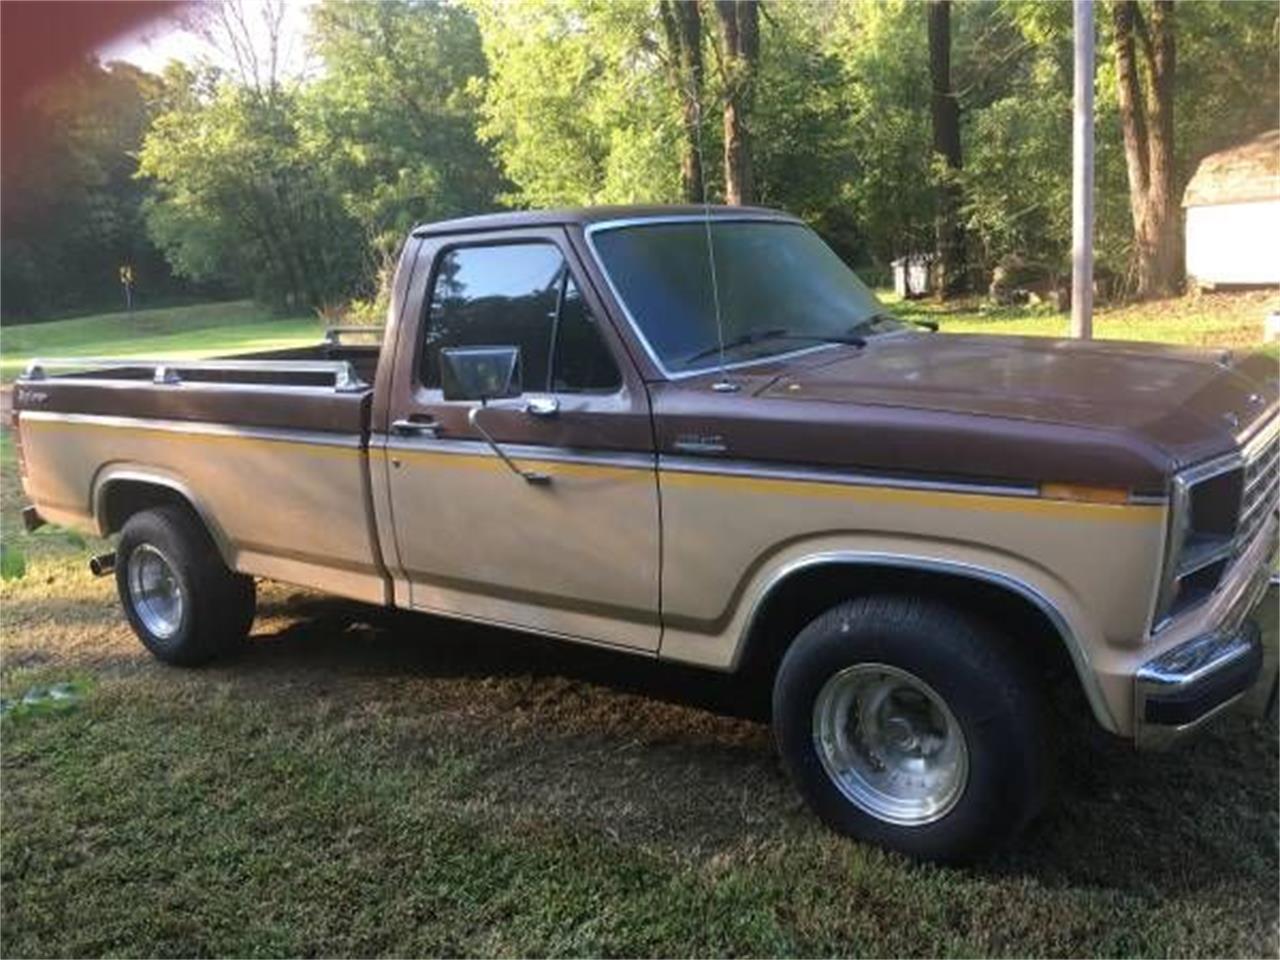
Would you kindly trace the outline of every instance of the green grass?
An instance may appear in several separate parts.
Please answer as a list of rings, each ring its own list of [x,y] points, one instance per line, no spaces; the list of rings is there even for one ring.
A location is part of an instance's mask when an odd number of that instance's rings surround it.
[[[8,382],[17,377],[30,359],[38,357],[112,356],[194,358],[288,347],[317,342],[323,327],[315,317],[271,318],[262,307],[248,300],[139,311],[133,314],[113,313],[52,322],[6,326],[0,329],[0,381]]]
[[[1255,291],[1239,293],[1212,293],[1137,304],[1100,305],[1094,315],[1094,334],[1096,338],[1185,344],[1246,350],[1259,349],[1277,356],[1280,344],[1263,345],[1264,319],[1268,311],[1280,309],[1280,293],[1273,291]],[[975,297],[945,304],[934,301],[903,301],[882,292],[882,296],[900,316],[937,321],[944,333],[988,333],[1064,337],[1069,336],[1070,318],[1047,305],[994,307]]]

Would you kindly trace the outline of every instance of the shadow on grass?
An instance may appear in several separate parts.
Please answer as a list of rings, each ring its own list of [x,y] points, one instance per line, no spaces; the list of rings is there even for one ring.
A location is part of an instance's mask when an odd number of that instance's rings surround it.
[[[522,632],[324,598],[295,599],[264,611],[303,618],[274,634],[255,633],[246,665],[254,672],[278,670],[335,673],[411,674],[438,678],[563,677],[682,706],[694,707],[727,717],[768,722],[767,697],[755,686],[736,676],[659,661],[652,657],[581,644],[568,643]]]
[[[708,824],[725,810],[673,813],[704,796],[711,807],[723,808],[725,792],[742,791],[758,834],[784,836],[801,818],[761,726],[763,718],[760,693],[736,678],[601,649],[560,643],[514,632],[331,601],[294,600],[268,611],[304,618],[274,633],[258,633],[246,657],[220,669],[265,690],[316,680],[332,691],[357,678],[465,681],[459,694],[500,726],[518,712],[531,716],[531,728],[495,756],[494,767],[517,759],[523,768],[518,802],[536,800],[537,784],[556,783],[557,789],[608,807],[612,790],[625,790],[640,822],[663,822],[675,841],[706,842],[709,831],[727,838],[742,822]],[[976,875],[1067,888],[1089,887],[1167,897],[1240,881],[1241,875],[1275,876],[1277,868],[1277,741],[1275,725],[1233,716],[1173,754],[1137,754],[1124,742],[1105,736],[1078,710],[1061,715],[1057,785],[1049,808],[1016,848],[977,868]],[[712,737],[681,732],[702,722],[696,713],[644,705],[629,695],[728,718]],[[643,771],[643,786],[612,776],[616,755],[623,750]],[[598,718],[584,747],[583,719]],[[502,795],[503,783],[487,783],[484,788]],[[416,697],[412,686],[392,696]],[[599,754],[585,762],[575,750]]]

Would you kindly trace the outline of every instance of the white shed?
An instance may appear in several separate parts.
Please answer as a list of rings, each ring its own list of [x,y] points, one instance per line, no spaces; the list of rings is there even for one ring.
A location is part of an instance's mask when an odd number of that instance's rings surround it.
[[[1272,130],[1240,145],[1208,156],[1200,162],[1184,193],[1186,252],[1186,272],[1190,281],[1200,286],[1280,284],[1280,130]]]

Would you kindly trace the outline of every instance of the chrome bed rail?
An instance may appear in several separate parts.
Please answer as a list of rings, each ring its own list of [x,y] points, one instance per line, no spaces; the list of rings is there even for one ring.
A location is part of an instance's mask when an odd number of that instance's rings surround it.
[[[338,325],[327,327],[324,333],[324,342],[329,345],[340,345],[347,336],[365,336],[376,337],[380,343],[385,331],[384,325],[352,325]]]
[[[331,389],[336,392],[359,392],[369,387],[348,360],[291,360],[219,359],[199,360],[74,357],[70,358],[37,358],[30,361],[20,379],[35,382],[57,378],[58,374],[51,371],[63,371],[63,376],[76,375],[76,382],[138,383],[138,378],[111,376],[112,372],[140,370],[150,370],[149,378],[152,383],[162,385],[178,385],[184,382],[183,374],[215,373],[246,374],[244,385],[252,384],[251,376],[278,374],[281,380],[266,385],[279,388],[312,388]],[[292,377],[331,377],[330,383],[320,384],[287,382]],[[193,382],[203,382],[197,376],[189,378]],[[234,378],[229,378],[228,383],[238,383]]]

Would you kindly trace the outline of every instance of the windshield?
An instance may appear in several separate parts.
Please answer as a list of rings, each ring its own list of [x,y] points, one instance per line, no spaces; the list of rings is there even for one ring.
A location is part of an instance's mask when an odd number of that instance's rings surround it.
[[[727,364],[740,363],[830,342],[856,343],[860,338],[903,328],[903,324],[888,315],[872,293],[815,233],[803,225],[776,221],[712,221],[710,226]],[[719,361],[715,298],[708,255],[707,224],[702,220],[629,225],[595,232],[590,239],[616,291],[666,371],[678,373],[714,368]]]

